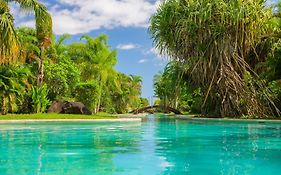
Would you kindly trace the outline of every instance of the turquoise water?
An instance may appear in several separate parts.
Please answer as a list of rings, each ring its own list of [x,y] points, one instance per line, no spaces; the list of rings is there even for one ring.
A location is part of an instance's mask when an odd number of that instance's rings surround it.
[[[52,175],[112,175],[167,175],[173,174],[210,175],[278,175],[281,171],[281,124],[236,122],[207,122],[183,121],[172,119],[161,119],[150,116],[142,122],[78,123],[0,124],[0,175],[33,175],[37,174]]]

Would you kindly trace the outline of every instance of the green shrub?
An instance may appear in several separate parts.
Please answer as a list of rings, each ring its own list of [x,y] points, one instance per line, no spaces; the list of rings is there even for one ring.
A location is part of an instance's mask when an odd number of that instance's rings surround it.
[[[45,84],[41,87],[33,86],[31,92],[32,104],[33,112],[36,113],[41,113],[45,112],[47,108],[50,103],[50,102],[47,96],[48,96],[48,88],[46,84]]]
[[[98,103],[98,93],[99,87],[97,83],[98,82],[90,81],[92,82],[80,83],[76,86],[76,87],[74,91],[74,95],[77,100],[85,104],[87,108],[88,108],[91,110],[96,110]]]
[[[45,69],[45,81],[48,86],[49,90],[49,96],[50,100],[58,100],[71,98],[71,94],[74,89],[76,85],[80,80],[80,72],[79,70],[73,62],[66,58],[61,58],[59,62],[55,64],[47,63],[46,62]]]
[[[7,65],[4,65],[0,66],[0,111],[2,114],[6,114],[9,112],[13,113],[18,111],[19,107],[22,103],[23,99],[23,95],[26,91],[27,90],[27,86],[29,86],[28,78],[30,75],[30,70],[27,68],[23,66]]]

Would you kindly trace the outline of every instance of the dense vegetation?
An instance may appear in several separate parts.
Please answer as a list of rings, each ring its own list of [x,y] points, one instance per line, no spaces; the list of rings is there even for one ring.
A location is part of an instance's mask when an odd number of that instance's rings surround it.
[[[156,103],[193,113],[200,113],[208,116],[227,117],[256,116],[260,117],[273,116],[280,116],[281,99],[281,31],[280,6],[270,7],[266,6],[264,0],[196,0],[166,0],[160,6],[155,14],[151,19],[150,31],[156,48],[164,55],[168,56],[171,60],[163,72],[156,75],[154,81],[155,93],[159,98]],[[0,0],[0,110],[2,114],[13,113],[44,113],[53,100],[82,101],[92,112],[125,113],[132,109],[148,105],[148,101],[140,97],[142,78],[138,76],[126,75],[115,70],[114,66],[117,62],[117,51],[108,45],[108,39],[106,35],[101,35],[93,38],[86,35],[82,36],[80,42],[66,44],[71,35],[64,35],[57,37],[52,34],[52,19],[45,6],[36,0]],[[10,2],[18,3],[22,9],[35,13],[36,29],[26,28],[15,28],[14,20],[9,7]]]
[[[172,61],[167,66],[164,72],[155,77],[155,93],[160,99],[160,103],[192,112],[201,112],[202,114],[223,117],[257,116],[261,117],[270,116],[280,116],[280,108],[281,86],[280,79],[281,47],[280,32],[281,26],[279,9],[265,6],[265,1],[247,0],[232,0],[228,1],[222,0],[165,0],[151,20],[150,30],[156,47],[161,53],[168,56]]]
[[[115,70],[114,66],[117,64],[117,51],[111,48],[107,42],[108,39],[106,35],[101,35],[95,38],[86,35],[81,37],[81,42],[65,44],[65,41],[72,36],[64,35],[56,39],[52,32],[52,20],[45,6],[35,0],[23,0],[14,2],[19,3],[22,9],[34,11],[36,20],[36,29],[26,28],[15,28],[13,17],[10,12],[8,1],[0,0],[0,95],[0,110],[2,114],[13,113],[41,113],[46,111],[51,102],[57,100],[78,101],[82,102],[94,113],[100,112],[117,113],[125,113],[132,109],[147,105],[147,100],[140,97],[142,77],[132,75],[128,76]]]

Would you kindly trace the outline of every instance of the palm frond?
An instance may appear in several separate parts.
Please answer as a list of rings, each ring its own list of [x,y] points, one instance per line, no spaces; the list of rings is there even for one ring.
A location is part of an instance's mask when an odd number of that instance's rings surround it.
[[[27,11],[32,11],[35,13],[36,27],[37,37],[40,43],[41,47],[46,48],[48,48],[49,47],[51,43],[52,31],[52,19],[50,14],[49,14],[47,9],[45,5],[36,0],[17,0],[17,1],[20,5],[21,9],[23,9]]]
[[[0,2],[0,64],[4,64],[8,63],[13,62],[17,59],[17,56],[19,52],[19,47],[14,26],[14,20],[9,8],[8,7],[6,2],[2,0]]]

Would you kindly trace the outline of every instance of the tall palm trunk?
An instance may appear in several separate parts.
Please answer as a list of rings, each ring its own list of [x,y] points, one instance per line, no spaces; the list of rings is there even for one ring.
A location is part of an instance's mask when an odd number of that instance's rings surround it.
[[[38,71],[37,80],[37,84],[40,88],[43,84],[44,80],[44,65],[45,49],[43,48],[41,48],[41,55],[39,59],[38,60]]]
[[[96,113],[98,113],[100,109],[101,102],[102,92],[102,86],[103,88],[102,84],[101,79],[99,85],[98,99]]]
[[[102,82],[100,81],[102,81],[100,77],[99,79],[99,84],[98,93],[98,97],[94,111],[95,114],[99,112],[100,108],[101,101],[102,91]]]
[[[2,115],[6,115],[8,112],[7,108],[8,110],[7,98],[5,94],[3,94],[2,97],[2,106],[1,113]]]

